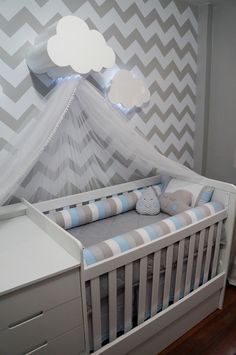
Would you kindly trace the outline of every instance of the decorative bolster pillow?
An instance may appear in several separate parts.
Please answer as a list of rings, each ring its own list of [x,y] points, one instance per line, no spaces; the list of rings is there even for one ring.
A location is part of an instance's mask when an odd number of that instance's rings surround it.
[[[144,244],[189,225],[214,214],[225,208],[220,202],[212,202],[191,209],[153,224],[117,236],[84,249],[84,259],[86,265],[91,265],[110,257],[117,255]]]
[[[112,216],[126,212],[130,210],[135,209],[138,198],[140,197],[145,188],[137,190],[131,192],[127,192],[120,195],[109,198],[95,202],[89,204],[76,207],[65,210],[55,212],[49,215],[50,218],[60,226],[66,230],[75,227],[79,226]],[[155,189],[161,192],[162,184],[155,185]]]

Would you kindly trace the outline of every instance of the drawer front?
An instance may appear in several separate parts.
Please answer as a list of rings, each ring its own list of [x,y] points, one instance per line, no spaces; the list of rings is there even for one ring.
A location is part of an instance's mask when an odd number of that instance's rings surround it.
[[[80,336],[80,343],[84,345],[83,339],[84,339],[81,304],[81,298],[76,299],[57,307],[47,312],[36,315],[33,318],[13,327],[0,332],[0,355],[12,355],[23,354],[31,351],[39,346],[44,345],[48,343],[55,338],[76,327],[80,327],[80,334],[76,336]]]
[[[28,318],[29,317],[40,312],[45,312],[72,299],[80,297],[79,268],[74,270],[27,287],[0,297],[0,330],[10,327],[16,323]]]
[[[66,333],[59,337],[48,342],[45,342],[28,352],[23,355],[77,355],[84,354],[85,352],[83,339],[81,336],[83,333],[82,327],[77,327],[72,330]]]

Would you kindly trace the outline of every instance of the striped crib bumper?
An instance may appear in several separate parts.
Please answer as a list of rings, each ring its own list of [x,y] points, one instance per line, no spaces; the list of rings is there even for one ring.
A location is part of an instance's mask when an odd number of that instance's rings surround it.
[[[49,215],[51,219],[64,229],[68,229],[79,226],[112,216],[126,212],[130,210],[135,209],[137,201],[140,196],[145,188],[137,190],[131,192],[127,192],[117,196],[112,197],[92,203],[60,211],[55,212]],[[161,183],[153,186],[157,192],[158,196],[162,192],[163,184]]]
[[[113,256],[118,255],[131,249],[156,239],[160,237],[180,229],[204,218],[213,215],[225,208],[220,202],[211,202],[191,209],[153,224],[129,232],[121,235],[119,235],[105,241],[84,249],[84,259],[87,266]]]

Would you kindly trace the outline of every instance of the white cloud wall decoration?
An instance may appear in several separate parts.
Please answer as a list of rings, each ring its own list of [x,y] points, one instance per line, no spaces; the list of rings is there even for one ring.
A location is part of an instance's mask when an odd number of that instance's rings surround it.
[[[109,89],[108,93],[108,97],[111,103],[116,104],[121,104],[124,108],[129,109],[135,107],[141,107],[145,103],[147,103],[150,99],[150,93],[145,84],[141,79],[134,77],[130,71],[126,70],[119,70],[116,74],[112,80],[112,83]]]
[[[85,21],[75,16],[65,16],[52,26],[48,28],[36,38],[35,43],[29,52],[27,58],[27,63],[31,70],[37,73],[43,73],[47,72],[51,77],[55,77],[69,75],[74,73],[87,74],[92,71],[98,72],[105,68],[111,68],[115,63],[115,54],[113,50],[106,42],[102,34],[96,30],[90,30]]]
[[[59,21],[57,27],[57,34],[48,40],[48,54],[57,66],[65,66],[69,65],[77,72],[81,74],[85,74],[93,70],[97,72],[103,68],[111,68],[115,62],[115,54],[111,47],[107,45],[103,36],[101,33],[95,30],[90,30],[87,24],[80,18],[73,16],[66,16]]]

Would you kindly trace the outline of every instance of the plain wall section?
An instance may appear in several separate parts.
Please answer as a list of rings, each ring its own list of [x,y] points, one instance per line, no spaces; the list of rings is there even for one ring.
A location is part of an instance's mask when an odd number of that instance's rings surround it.
[[[196,94],[196,109],[195,124],[194,147],[194,170],[200,174],[201,174],[205,171],[206,161],[206,156],[205,152],[207,148],[208,132],[209,108],[210,79],[211,65],[211,57],[212,13],[212,6],[200,6],[198,13],[199,28],[198,39],[198,65],[196,83],[197,87]]]
[[[236,2],[225,5],[218,5],[213,8],[212,27],[212,52],[210,100],[209,110],[208,137],[207,148],[205,152],[206,164],[206,168],[205,173],[207,177],[222,180],[236,184]]]

